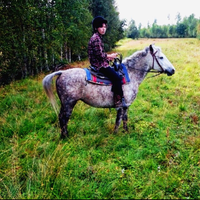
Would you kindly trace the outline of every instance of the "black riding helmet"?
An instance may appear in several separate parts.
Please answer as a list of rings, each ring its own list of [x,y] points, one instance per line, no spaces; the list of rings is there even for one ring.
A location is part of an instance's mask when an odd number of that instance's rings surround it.
[[[96,32],[99,27],[103,27],[102,26],[104,23],[107,24],[107,20],[100,16],[98,16],[94,18],[92,22],[92,24],[94,32]]]

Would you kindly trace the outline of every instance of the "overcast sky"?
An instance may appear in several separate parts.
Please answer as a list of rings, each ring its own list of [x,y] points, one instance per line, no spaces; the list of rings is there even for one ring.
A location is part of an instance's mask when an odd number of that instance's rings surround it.
[[[192,14],[196,15],[195,16],[195,18],[200,19],[200,0],[115,0],[116,4],[118,8],[120,19],[126,19],[128,23],[132,19],[135,21],[137,26],[141,23],[143,27],[147,27],[148,22],[151,26],[156,18],[157,24],[160,25],[175,24],[177,20],[176,19],[177,14],[180,13],[182,20],[184,17],[188,17]]]

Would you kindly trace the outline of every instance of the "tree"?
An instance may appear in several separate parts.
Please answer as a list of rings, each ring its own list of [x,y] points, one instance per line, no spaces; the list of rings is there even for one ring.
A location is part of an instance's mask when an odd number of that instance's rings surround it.
[[[197,38],[200,39],[200,20],[198,20],[197,25]]]
[[[182,18],[181,17],[180,13],[177,13],[176,17],[177,23],[178,25],[180,23]]]
[[[91,28],[89,25],[92,19],[91,13],[88,9],[89,5],[89,0],[74,1],[72,0],[35,0],[31,1],[25,0],[2,0],[0,7],[1,12],[0,15],[0,20],[1,46],[2,48],[0,56],[0,63],[2,68],[0,71],[0,84],[9,82],[17,78],[23,78],[30,75],[34,75],[45,70],[53,69],[56,63],[65,60],[70,63],[74,55],[75,60],[82,55],[86,57],[87,47],[87,43],[89,39],[89,33],[91,32]]]
[[[87,8],[89,7],[89,1],[87,0],[82,0],[81,3],[79,1],[69,0],[65,1],[61,0],[59,0],[57,4],[57,10],[62,26],[59,27],[59,35],[60,33],[62,43],[61,44],[62,58],[71,62],[72,57],[74,57],[75,61],[78,57],[85,57],[87,53],[87,44],[89,39],[89,35],[91,31],[91,26],[90,26],[92,19],[91,13],[90,12]]]
[[[183,20],[183,24],[187,27],[186,33],[186,37],[196,37],[196,33],[197,31],[196,29],[197,25],[197,21],[199,21],[195,18],[194,14],[191,15],[187,18],[186,16]]]
[[[139,37],[139,32],[135,24],[135,21],[133,20],[132,19],[127,30],[127,37],[130,38],[135,39]]]
[[[109,50],[115,46],[116,41],[124,37],[124,33],[123,26],[125,25],[125,21],[119,21],[119,14],[116,9],[114,0],[59,0],[0,0],[0,33],[1,35],[0,40],[1,44],[0,57],[0,63],[1,67],[0,72],[0,84],[4,84],[16,79],[26,77],[30,75],[34,75],[43,71],[54,69],[56,64],[61,63],[59,62],[66,63],[79,59],[87,57],[87,45],[92,33],[92,29],[91,22],[94,16],[101,15],[108,19],[109,24],[106,36],[105,37],[106,50]]]
[[[146,28],[142,28],[140,31],[139,36],[142,38],[150,38],[151,34],[150,33],[150,29]]]
[[[187,29],[186,25],[182,23],[179,23],[176,28],[177,33],[178,37],[183,37],[181,38],[185,37],[186,33],[186,29]]]
[[[117,12],[117,8],[115,5],[115,1],[113,0],[90,0],[90,9],[92,13],[93,17],[99,16],[103,16],[108,22],[108,27],[106,35],[104,37],[105,50],[107,51],[112,49],[115,45],[115,44],[118,40],[123,38],[125,36],[123,35],[124,31],[123,28],[125,24],[125,21],[120,21],[119,18],[119,13]]]
[[[168,37],[176,37],[177,33],[176,35],[176,25],[173,25],[169,26],[169,32]]]
[[[144,29],[139,28],[139,36],[141,37],[145,37],[149,38],[150,37],[161,38],[165,38],[170,37],[168,38],[175,37],[198,37],[199,20],[195,18],[194,14],[193,14],[188,17],[186,17],[182,20],[181,21],[181,16],[179,12],[176,17],[177,21],[177,24],[175,25],[165,25],[161,26],[157,25],[157,20],[155,20],[153,24]]]

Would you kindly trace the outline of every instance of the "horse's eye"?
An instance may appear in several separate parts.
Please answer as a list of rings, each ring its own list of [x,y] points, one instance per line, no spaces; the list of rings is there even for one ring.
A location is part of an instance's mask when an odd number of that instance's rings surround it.
[[[163,59],[163,57],[160,57],[158,58]]]

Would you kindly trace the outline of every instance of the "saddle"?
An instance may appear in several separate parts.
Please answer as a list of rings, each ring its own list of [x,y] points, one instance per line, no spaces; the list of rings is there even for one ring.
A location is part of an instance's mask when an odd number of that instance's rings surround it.
[[[112,83],[109,79],[108,77],[107,77],[96,69],[95,67],[91,66],[89,67],[91,68],[84,68],[84,69],[86,72],[86,81],[92,83],[102,85],[112,85]],[[121,63],[122,57],[120,61],[120,59],[116,58],[112,64],[111,67],[113,67],[116,72],[121,78],[122,84],[125,84],[130,82],[130,81],[129,77],[128,72],[125,65]]]

